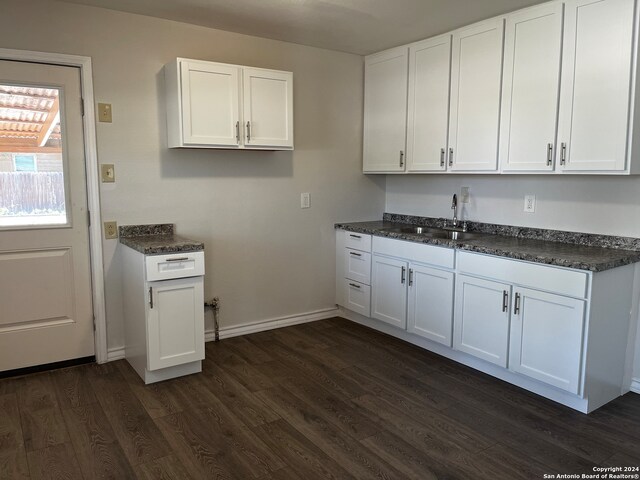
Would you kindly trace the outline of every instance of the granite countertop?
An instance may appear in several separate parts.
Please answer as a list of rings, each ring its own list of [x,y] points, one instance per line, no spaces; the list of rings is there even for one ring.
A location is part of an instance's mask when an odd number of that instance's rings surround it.
[[[384,220],[378,221],[347,223],[338,223],[334,227],[355,232],[453,248],[545,264],[598,272],[638,262],[640,261],[640,239],[585,234],[537,229],[526,229],[519,227],[498,226],[469,222],[469,231],[475,234],[473,239],[454,240],[434,238],[419,234],[391,232],[382,229],[398,227],[405,227],[409,224],[439,227],[443,226],[444,219],[429,219],[389,214],[385,214]],[[492,233],[496,230],[503,234]],[[619,248],[620,244],[627,248]]]
[[[123,226],[119,227],[119,239],[120,243],[137,251],[146,255],[165,254],[187,252],[200,251],[204,250],[204,243],[195,241],[174,234],[173,224],[155,224],[153,225],[139,225]]]

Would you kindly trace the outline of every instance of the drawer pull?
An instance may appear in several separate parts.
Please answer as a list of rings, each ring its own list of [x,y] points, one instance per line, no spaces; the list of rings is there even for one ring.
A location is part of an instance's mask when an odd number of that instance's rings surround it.
[[[350,255],[357,256],[357,257],[361,257],[362,255],[358,253],[354,252],[350,252]]]
[[[399,166],[402,167],[404,166],[404,153],[401,149],[400,154],[400,159]]]
[[[516,315],[520,313],[520,299],[521,297],[519,293],[516,293],[515,295],[514,308],[514,315]]]
[[[350,237],[355,238],[359,238],[357,239],[363,238],[359,235],[350,234]]]
[[[455,149],[451,148],[449,150],[449,166],[453,166],[454,160],[453,161],[454,150]]]
[[[409,269],[409,286],[412,286],[413,284],[413,273],[414,273],[413,269]]]
[[[149,301],[150,309],[153,309],[153,294],[152,287],[149,287]]]
[[[502,312],[507,312],[508,308],[508,292],[509,291],[505,290],[503,292],[503,297]]]
[[[562,143],[561,146],[561,165],[566,165],[566,157],[567,145],[566,143]]]
[[[189,259],[189,257],[181,257],[177,258],[172,258],[166,259],[166,262],[171,262],[188,261]]]
[[[403,266],[401,270],[401,283],[404,284],[406,279],[406,267]]]
[[[349,283],[350,286],[354,288],[361,289],[361,286],[353,283]]]
[[[553,149],[554,147],[552,143],[549,143],[547,146],[547,165],[550,166],[552,165],[553,157]]]
[[[443,167],[445,166],[445,148],[442,148],[440,151],[440,166]]]

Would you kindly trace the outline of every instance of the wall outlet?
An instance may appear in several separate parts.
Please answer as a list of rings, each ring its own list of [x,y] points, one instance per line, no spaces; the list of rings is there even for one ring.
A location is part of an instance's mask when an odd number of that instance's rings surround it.
[[[118,231],[117,222],[113,221],[108,221],[110,222],[104,222],[104,231],[105,239],[117,239],[118,237]]]
[[[465,186],[461,187],[461,203],[466,204],[470,203],[470,198],[469,187]]]
[[[306,192],[308,193],[301,193],[301,207],[302,209],[306,209],[310,208],[310,193]]]
[[[534,213],[535,212],[536,202],[536,196],[534,195],[525,195],[524,200],[524,212],[530,213]]]
[[[113,164],[101,164],[101,181],[104,183],[114,183],[115,181],[115,169]]]

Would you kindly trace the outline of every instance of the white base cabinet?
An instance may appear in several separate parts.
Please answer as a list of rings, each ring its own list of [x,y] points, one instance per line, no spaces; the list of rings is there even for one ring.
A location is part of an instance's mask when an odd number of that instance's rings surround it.
[[[125,335],[125,357],[142,379],[147,384],[201,371],[201,362],[204,357],[204,296],[203,291],[204,255],[203,251],[147,256],[121,244],[120,249],[122,262]]]
[[[509,369],[575,394],[580,392],[581,365],[584,331],[585,301],[559,295],[519,287],[514,289],[514,305],[511,325]]]
[[[509,308],[508,303],[511,289],[510,285],[458,274],[456,284],[456,292],[454,348],[505,368],[507,367],[507,361],[509,337]]]
[[[337,304],[344,308],[343,314],[348,318],[415,344],[586,413],[594,410],[625,393],[624,374],[627,365],[626,352],[633,296],[634,264],[595,273],[381,237],[358,234],[337,230]],[[355,282],[345,277],[349,263],[344,256],[354,242],[371,253],[370,285],[362,284],[357,296],[346,295],[345,285]],[[369,311],[361,306],[363,296],[370,289],[371,307]],[[367,275],[358,267],[357,275]]]

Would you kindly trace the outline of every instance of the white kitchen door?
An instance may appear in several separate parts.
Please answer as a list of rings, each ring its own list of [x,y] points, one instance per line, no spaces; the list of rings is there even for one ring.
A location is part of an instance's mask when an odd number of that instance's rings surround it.
[[[4,371],[86,357],[94,355],[94,339],[91,286],[86,182],[82,119],[82,100],[79,68],[0,60],[0,371]]]

